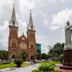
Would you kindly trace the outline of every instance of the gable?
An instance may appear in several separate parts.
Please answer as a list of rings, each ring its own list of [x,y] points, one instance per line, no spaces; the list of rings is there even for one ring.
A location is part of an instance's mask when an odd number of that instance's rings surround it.
[[[27,38],[23,35],[19,37],[18,40],[20,42],[27,42]]]

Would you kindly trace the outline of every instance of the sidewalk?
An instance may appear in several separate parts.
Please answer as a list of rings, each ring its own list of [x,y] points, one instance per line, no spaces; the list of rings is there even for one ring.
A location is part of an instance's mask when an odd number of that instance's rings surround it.
[[[32,65],[27,67],[15,68],[16,67],[12,68],[8,68],[0,70],[0,72],[32,72],[32,70],[38,68],[39,65],[38,64],[34,64]]]

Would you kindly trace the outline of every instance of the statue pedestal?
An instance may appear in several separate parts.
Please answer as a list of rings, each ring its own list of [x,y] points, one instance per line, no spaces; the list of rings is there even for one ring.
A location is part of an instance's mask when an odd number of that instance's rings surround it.
[[[63,66],[59,67],[65,69],[72,69],[72,49],[68,49],[64,50],[64,57],[63,62]]]
[[[72,49],[66,49],[68,50],[64,50],[64,65],[71,66],[72,66]]]

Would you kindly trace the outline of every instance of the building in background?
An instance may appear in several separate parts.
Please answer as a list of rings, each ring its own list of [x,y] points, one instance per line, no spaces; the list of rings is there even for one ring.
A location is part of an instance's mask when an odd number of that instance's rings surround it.
[[[36,52],[40,54],[41,54],[41,44],[37,43],[36,46]]]

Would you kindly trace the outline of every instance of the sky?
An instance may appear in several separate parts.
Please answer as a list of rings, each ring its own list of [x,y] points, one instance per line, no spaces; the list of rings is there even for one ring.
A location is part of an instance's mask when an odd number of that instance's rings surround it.
[[[8,41],[9,29],[8,25],[9,27],[9,21],[11,18],[13,6],[13,2],[15,4],[16,16],[18,22],[19,28],[19,36],[21,36],[24,32],[25,36],[27,31],[27,26],[29,22],[29,19],[30,9],[32,9],[32,13],[33,23],[35,27],[36,31],[36,41],[37,43],[41,43],[42,45],[42,53],[47,53],[50,48],[51,45],[52,47],[55,43],[60,42],[61,42],[61,43],[65,41],[64,31],[64,27],[65,27],[67,21],[69,20],[71,24],[72,14],[72,0],[0,0],[0,4],[1,2],[0,7],[0,49],[3,50],[8,50]]]

